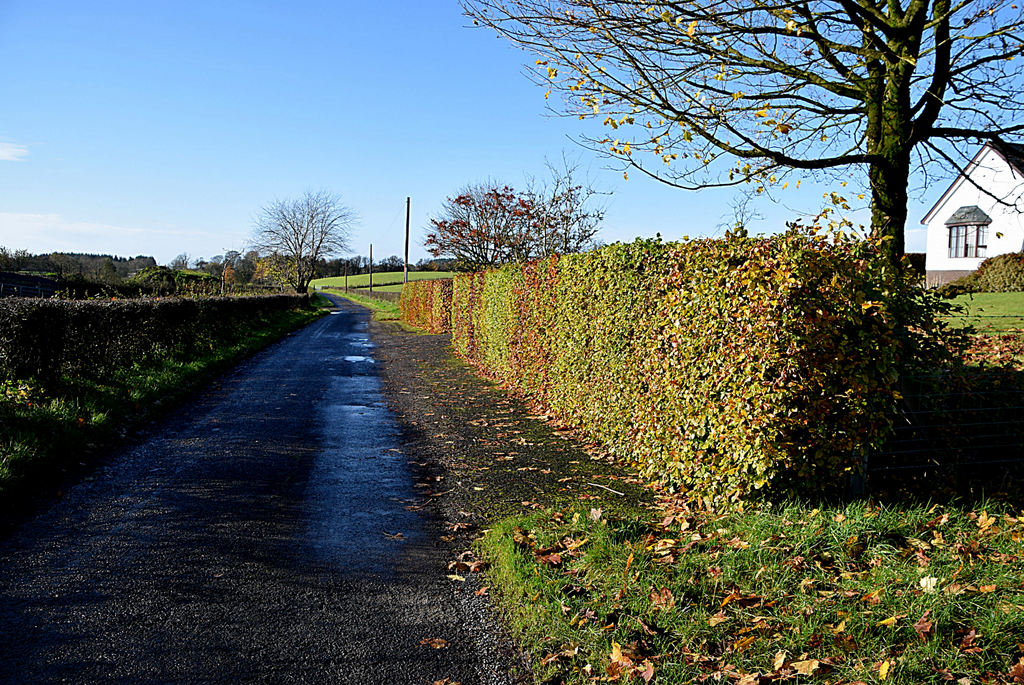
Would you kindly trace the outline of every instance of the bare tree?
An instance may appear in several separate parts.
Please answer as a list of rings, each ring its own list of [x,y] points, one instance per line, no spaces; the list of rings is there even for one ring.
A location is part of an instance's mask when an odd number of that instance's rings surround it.
[[[296,199],[277,200],[263,207],[256,220],[252,244],[254,249],[274,257],[285,282],[301,294],[307,292],[310,281],[314,278],[317,263],[321,260],[347,250],[349,233],[357,218],[355,212],[341,202],[340,196],[324,191],[308,192]]]
[[[638,170],[670,184],[689,189],[748,183],[782,188],[786,171],[816,172],[854,168],[863,170],[871,197],[872,233],[887,237],[892,258],[903,254],[909,178],[915,161],[952,163],[956,143],[1002,140],[1024,132],[1024,60],[1016,60],[1024,51],[1024,17],[1015,0],[700,0],[650,2],[635,0],[464,0],[464,10],[476,20],[539,55],[537,79],[565,96],[565,114],[599,120],[615,132],[589,142]]]
[[[184,270],[188,269],[190,260],[188,253],[181,253],[171,260],[168,266],[172,269],[177,270]]]
[[[588,179],[582,179],[579,162],[570,162],[564,156],[561,165],[546,163],[550,174],[547,181],[532,180],[527,191],[534,214],[535,236],[536,244],[533,251],[537,257],[581,252],[594,247],[597,234],[605,213],[604,207],[597,201],[599,197],[611,194],[596,189]]]

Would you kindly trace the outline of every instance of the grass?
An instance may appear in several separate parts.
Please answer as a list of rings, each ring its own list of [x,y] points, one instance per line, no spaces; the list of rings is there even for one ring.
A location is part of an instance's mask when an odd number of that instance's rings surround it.
[[[980,333],[993,333],[1024,330],[1024,292],[1007,292],[1003,293],[979,293],[962,295],[952,299],[952,303],[962,308],[962,313],[950,316],[949,319],[952,324],[959,327],[972,326]]]
[[[380,321],[396,321],[400,319],[400,312],[398,303],[372,298],[351,292],[333,291],[331,294],[343,297],[372,310],[374,319]]]
[[[493,526],[477,543],[481,556],[489,562],[488,579],[512,631],[532,657],[537,681],[567,683],[653,679],[658,683],[722,682],[749,685],[787,680],[829,683],[915,683],[957,681],[1010,683],[1024,677],[1024,594],[1020,566],[1024,550],[1024,517],[1005,507],[881,507],[860,503],[823,509],[793,504],[716,515],[666,503],[657,518],[611,516],[594,509],[574,508],[506,519]]]
[[[379,286],[399,286],[393,291],[400,292],[403,279],[403,271],[381,272],[373,274],[373,284],[375,289]],[[409,271],[409,281],[418,280],[428,280],[449,278],[453,277],[453,272],[431,271]],[[345,276],[314,279],[310,285],[317,287],[345,287]],[[348,276],[348,287],[353,288],[364,288],[370,285],[370,274]]]
[[[288,332],[307,324],[322,314],[322,310],[287,311],[252,323],[244,330],[238,330],[229,342],[212,348],[200,355],[186,356],[179,354],[154,355],[114,374],[111,378],[95,379],[65,377],[58,388],[41,387],[31,380],[0,380],[0,423],[5,427],[0,440],[0,507],[7,509],[60,478],[60,471],[77,466],[101,446],[124,434],[126,429],[143,421],[182,398],[221,371],[249,354],[270,344]]]

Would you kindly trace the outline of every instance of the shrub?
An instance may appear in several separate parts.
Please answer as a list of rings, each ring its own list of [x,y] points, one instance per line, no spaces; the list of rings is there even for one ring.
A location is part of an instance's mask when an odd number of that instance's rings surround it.
[[[944,342],[935,299],[914,287],[914,275],[892,269],[879,255],[876,243],[793,231],[771,238],[731,237],[667,244],[655,240],[611,245],[595,251],[456,277],[453,289],[453,344],[458,354],[549,406],[567,422],[587,431],[615,453],[635,463],[643,473],[715,500],[742,498],[756,491],[824,493],[840,491],[859,466],[859,456],[884,441],[890,430],[901,368],[953,359]]]
[[[974,274],[979,292],[999,292],[1024,291],[1024,253],[1010,253],[989,258],[982,263]]]
[[[151,356],[211,347],[230,336],[235,326],[271,313],[309,306],[307,296],[277,296],[189,299],[180,298],[158,299],[68,301],[9,298],[0,301],[0,377],[23,380],[37,378],[49,385],[65,375],[98,378]]]
[[[410,281],[403,286],[399,305],[402,321],[410,325],[436,334],[450,332],[452,327],[451,320],[452,282],[449,278],[432,280]]]
[[[935,290],[936,294],[942,297],[950,299],[954,298],[960,295],[979,292],[976,271],[962,277],[940,286]]]

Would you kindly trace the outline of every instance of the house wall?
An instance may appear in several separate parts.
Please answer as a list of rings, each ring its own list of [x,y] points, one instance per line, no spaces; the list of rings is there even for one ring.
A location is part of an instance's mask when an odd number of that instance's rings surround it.
[[[992,218],[987,237],[987,257],[1024,250],[1024,215],[1015,208],[1002,205],[968,181],[960,177],[946,197],[925,219],[927,227],[926,250],[926,271],[929,284],[946,282],[976,269],[985,258],[949,258],[948,229],[944,222],[960,207],[976,205]],[[1024,191],[1024,179],[994,150],[986,148],[976,161],[977,169],[971,172],[974,180],[998,197],[1012,201]]]

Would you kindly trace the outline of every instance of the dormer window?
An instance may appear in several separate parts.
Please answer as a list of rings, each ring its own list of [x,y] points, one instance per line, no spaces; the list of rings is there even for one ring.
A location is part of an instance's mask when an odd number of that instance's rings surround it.
[[[949,232],[949,258],[985,258],[987,253],[987,245],[988,227],[991,222],[991,218],[977,206],[966,206],[958,209],[945,223]]]

